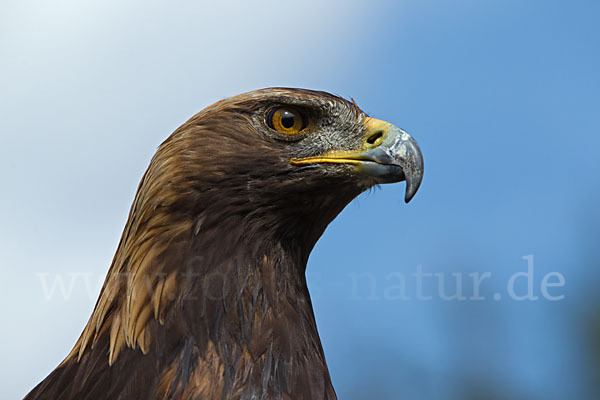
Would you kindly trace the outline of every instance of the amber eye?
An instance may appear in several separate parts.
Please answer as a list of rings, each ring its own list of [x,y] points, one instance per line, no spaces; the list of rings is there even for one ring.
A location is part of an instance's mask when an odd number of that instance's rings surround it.
[[[266,122],[269,127],[281,133],[289,135],[296,135],[306,127],[308,122],[299,110],[289,107],[280,107],[278,108],[274,108],[268,111],[266,117]]]

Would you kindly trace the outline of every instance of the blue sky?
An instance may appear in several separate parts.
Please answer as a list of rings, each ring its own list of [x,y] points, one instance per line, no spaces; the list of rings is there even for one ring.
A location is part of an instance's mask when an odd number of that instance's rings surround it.
[[[370,115],[392,122],[412,133],[423,149],[426,171],[421,190],[409,205],[403,203],[404,184],[388,185],[358,197],[329,227],[311,256],[307,273],[321,337],[339,398],[426,399],[526,398],[531,399],[596,398],[593,327],[600,321],[599,284],[600,168],[598,164],[600,92],[600,3],[589,1],[508,1],[310,2],[301,6],[285,2],[220,3],[210,2],[145,2],[7,1],[0,6],[0,133],[0,180],[5,188],[0,199],[1,304],[5,329],[0,331],[2,398],[19,398],[50,372],[68,352],[88,318],[114,252],[138,182],[157,145],[191,115],[215,101],[237,93],[268,86],[294,86],[326,90],[355,100]],[[423,279],[422,291],[433,299],[417,300],[414,273],[442,274],[448,294],[455,289],[453,274],[462,273],[464,293],[472,295],[470,274],[491,274],[479,288],[485,300],[441,300],[437,275]],[[511,299],[506,288],[512,274],[527,271],[527,255],[533,255],[533,286],[537,301]],[[564,277],[564,286],[548,289],[550,294],[566,296],[561,301],[546,300],[540,291],[544,275],[554,272]],[[48,301],[43,285],[59,276],[74,284],[66,299],[56,291]],[[408,300],[395,296],[402,275]],[[525,279],[516,279],[515,292],[526,293]]]

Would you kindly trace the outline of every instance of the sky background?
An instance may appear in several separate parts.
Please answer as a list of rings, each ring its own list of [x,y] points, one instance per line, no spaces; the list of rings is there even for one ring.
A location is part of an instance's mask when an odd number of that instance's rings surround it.
[[[53,369],[72,348],[90,314],[118,242],[136,187],[157,146],[191,115],[221,98],[262,87],[283,86],[312,88],[354,98],[364,111],[408,130],[420,143],[425,159],[425,175],[420,191],[409,205],[403,203],[404,184],[388,185],[360,196],[327,229],[310,258],[307,274],[320,333],[336,391],[341,399],[592,399],[600,397],[600,170],[600,1],[511,0],[322,2],[80,1],[8,1],[0,4],[0,308],[2,324],[0,331],[0,399],[21,398]],[[461,274],[463,295],[473,296],[471,273],[491,275],[480,284],[480,300],[443,300],[437,275],[423,278],[422,292],[432,300],[417,299],[416,271],[441,275],[448,296],[456,291],[455,274]],[[532,288],[537,300],[514,301],[507,290],[511,275],[528,270],[528,255],[533,255]],[[561,273],[565,286],[548,288],[549,295],[565,297],[554,302],[543,297],[540,285],[546,273]],[[527,293],[527,277],[516,278],[515,293]],[[404,295],[398,287],[404,277]]]

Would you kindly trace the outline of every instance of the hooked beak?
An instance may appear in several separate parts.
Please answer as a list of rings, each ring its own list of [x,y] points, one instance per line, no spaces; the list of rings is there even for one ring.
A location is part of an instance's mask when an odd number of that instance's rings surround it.
[[[379,183],[392,183],[406,181],[405,203],[408,203],[415,195],[421,183],[424,169],[423,158],[419,146],[412,136],[403,130],[387,122],[372,118],[366,118],[364,122],[365,130],[362,149],[357,151],[333,151],[320,156],[297,159],[291,159],[290,162],[295,165],[302,165],[320,163],[338,163],[354,165],[357,173],[372,177]]]

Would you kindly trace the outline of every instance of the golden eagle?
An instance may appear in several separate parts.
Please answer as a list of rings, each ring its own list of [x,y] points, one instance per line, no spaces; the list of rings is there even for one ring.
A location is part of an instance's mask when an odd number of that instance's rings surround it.
[[[92,314],[74,348],[62,363],[28,394],[25,399],[336,399],[320,341],[305,278],[305,270],[309,254],[328,224],[354,197],[377,184],[407,181],[405,201],[414,197],[423,176],[423,160],[417,143],[408,133],[386,122],[369,117],[353,103],[325,92],[284,88],[269,88],[239,95],[214,103],[191,118],[160,145],[139,185],[120,243]]]

